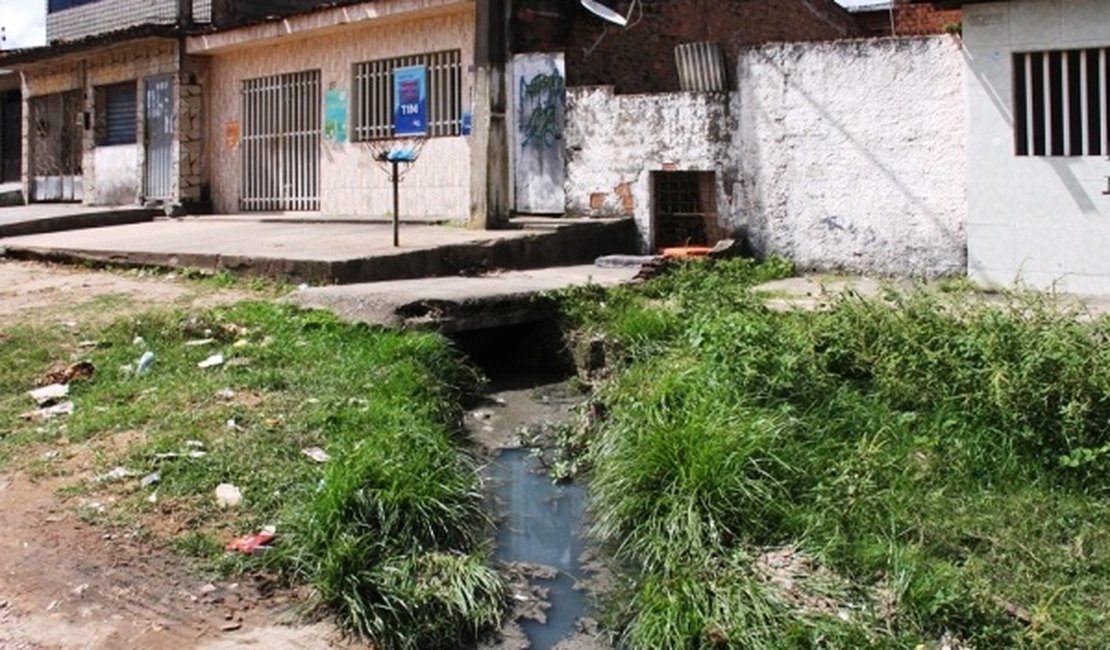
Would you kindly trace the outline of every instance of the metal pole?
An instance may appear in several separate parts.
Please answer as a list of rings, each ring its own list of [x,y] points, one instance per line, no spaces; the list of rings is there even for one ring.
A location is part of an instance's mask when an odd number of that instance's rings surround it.
[[[393,243],[394,247],[399,247],[399,189],[398,191],[399,182],[398,169],[399,161],[391,161],[392,169],[393,199],[393,217],[392,221],[393,229]]]

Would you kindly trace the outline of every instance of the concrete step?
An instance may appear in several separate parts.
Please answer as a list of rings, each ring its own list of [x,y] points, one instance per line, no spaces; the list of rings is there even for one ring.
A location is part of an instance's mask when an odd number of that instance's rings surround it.
[[[17,184],[13,185],[9,184],[0,185],[0,207],[7,207],[23,205],[23,196],[21,187]]]

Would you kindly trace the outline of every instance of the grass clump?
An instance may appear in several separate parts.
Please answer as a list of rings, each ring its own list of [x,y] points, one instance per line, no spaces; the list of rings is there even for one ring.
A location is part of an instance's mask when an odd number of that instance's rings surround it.
[[[637,289],[569,297],[571,318],[611,340],[621,365],[598,391],[608,410],[590,449],[596,532],[626,570],[627,586],[615,600],[613,620],[628,648],[920,647],[945,643],[983,648],[1110,646],[1110,620],[1102,603],[1110,602],[1110,464],[1110,354],[1106,345],[1109,322],[1084,320],[1046,296],[1006,296],[990,300],[949,286],[942,294],[916,288],[868,299],[849,293],[831,299],[823,311],[782,313],[768,310],[751,287],[767,274],[751,262],[738,261],[712,267],[688,266]]]
[[[483,383],[445,338],[432,334],[398,333],[345,324],[327,314],[252,302],[193,313],[164,311],[123,319],[101,330],[64,332],[51,338],[19,329],[5,331],[0,350],[0,409],[6,416],[28,407],[25,392],[53,365],[83,358],[96,364],[95,377],[70,385],[75,414],[42,426],[13,419],[0,448],[15,459],[22,449],[38,458],[44,446],[58,451],[59,474],[72,462],[89,477],[81,492],[113,506],[104,515],[109,521],[153,530],[183,552],[216,560],[229,570],[268,569],[313,587],[316,605],[337,614],[342,624],[382,648],[456,648],[500,622],[504,592],[500,577],[486,565],[479,538],[486,525],[476,467],[459,446],[463,396]],[[221,553],[224,543],[267,525],[275,525],[278,536],[272,551],[233,562]],[[233,483],[243,494],[242,506],[218,509],[213,492],[220,483]],[[128,470],[122,481],[100,481],[90,478],[118,465]],[[144,351],[154,352],[154,361],[145,373],[136,372],[135,363]],[[200,369],[197,363],[217,353],[225,358],[221,365]],[[331,458],[320,464],[303,452],[315,446]],[[80,340],[95,340],[96,347],[78,347]],[[139,478],[158,475],[146,485]]]

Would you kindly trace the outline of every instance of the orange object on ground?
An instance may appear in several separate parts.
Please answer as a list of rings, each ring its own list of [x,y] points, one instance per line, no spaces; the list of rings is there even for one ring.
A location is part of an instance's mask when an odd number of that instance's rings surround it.
[[[226,551],[233,552],[237,551],[248,554],[252,554],[260,548],[270,543],[277,535],[273,532],[266,529],[261,532],[244,536],[237,539],[229,543],[225,548]]]
[[[684,246],[680,247],[669,247],[661,249],[661,254],[666,258],[678,258],[705,257],[711,252],[712,248],[705,246]]]

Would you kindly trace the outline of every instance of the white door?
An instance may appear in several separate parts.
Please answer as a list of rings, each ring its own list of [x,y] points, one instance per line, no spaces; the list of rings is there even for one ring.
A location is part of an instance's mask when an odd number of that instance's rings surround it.
[[[566,204],[564,184],[566,161],[563,135],[565,127],[565,67],[562,53],[529,53],[514,56],[512,64],[513,94],[513,119],[512,140],[514,187],[514,206],[516,212],[532,214],[563,214]]]

